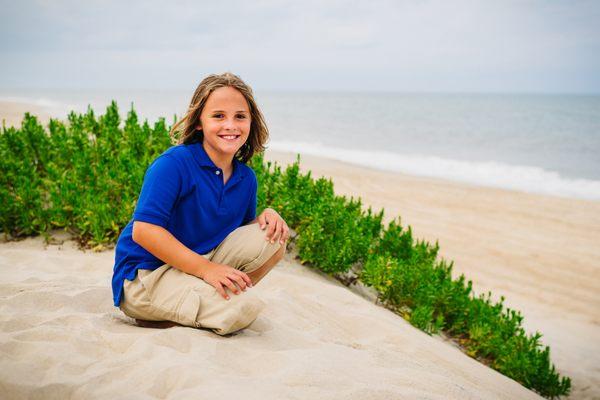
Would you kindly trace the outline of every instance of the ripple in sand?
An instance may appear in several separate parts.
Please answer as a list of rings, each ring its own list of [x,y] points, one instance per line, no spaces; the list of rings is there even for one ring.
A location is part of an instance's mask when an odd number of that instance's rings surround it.
[[[60,293],[44,291],[46,292],[29,291],[25,292],[20,292],[3,300],[0,310],[3,312],[18,310],[19,313],[26,312],[35,312],[39,315],[38,313],[56,311],[62,309],[70,302],[70,296]]]
[[[72,296],[69,305],[74,310],[92,313],[102,313],[114,311],[114,307],[110,301],[112,297],[109,287],[96,287],[94,288],[87,288]]]
[[[180,353],[189,353],[191,348],[190,334],[189,330],[184,327],[178,327],[174,328],[171,328],[167,330],[159,331],[157,333],[153,334],[151,339],[153,343],[162,346],[172,349]]]

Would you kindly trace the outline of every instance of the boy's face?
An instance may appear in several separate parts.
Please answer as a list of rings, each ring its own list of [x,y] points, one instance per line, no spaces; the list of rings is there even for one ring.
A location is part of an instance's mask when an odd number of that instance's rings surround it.
[[[245,97],[236,89],[232,87],[222,87],[214,90],[209,96],[200,116],[200,123],[198,127],[202,129],[204,136],[204,147],[208,155],[215,161],[214,156],[220,161],[228,160],[232,161],[234,156],[249,137],[251,122],[251,118],[249,108]]]

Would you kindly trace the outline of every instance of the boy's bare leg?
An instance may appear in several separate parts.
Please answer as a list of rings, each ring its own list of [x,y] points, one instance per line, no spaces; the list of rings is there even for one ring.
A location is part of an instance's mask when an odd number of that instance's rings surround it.
[[[247,274],[250,278],[253,286],[257,284],[278,262],[282,259],[286,249],[286,245],[284,243],[278,251],[259,268]]]

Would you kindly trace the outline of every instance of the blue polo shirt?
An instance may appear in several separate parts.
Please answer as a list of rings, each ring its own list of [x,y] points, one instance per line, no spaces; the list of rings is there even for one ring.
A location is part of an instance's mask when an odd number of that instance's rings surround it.
[[[133,221],[141,221],[154,224],[165,228],[187,247],[199,254],[206,254],[220,244],[229,233],[253,220],[256,215],[257,180],[253,170],[242,162],[234,160],[233,172],[226,184],[223,183],[223,171],[214,164],[205,151],[201,143],[173,145],[153,161],[146,171],[141,191],[132,218],[119,236],[116,246],[112,284],[114,305],[119,306],[122,297],[124,279],[134,280],[138,269],[154,270],[166,264],[132,240]]]

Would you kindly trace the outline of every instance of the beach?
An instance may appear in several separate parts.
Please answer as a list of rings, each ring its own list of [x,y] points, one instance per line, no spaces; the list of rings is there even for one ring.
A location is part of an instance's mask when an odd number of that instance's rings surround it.
[[[52,397],[185,397],[310,398],[441,398],[540,398],[519,384],[463,354],[451,344],[421,332],[400,317],[362,297],[331,278],[298,263],[290,255],[252,290],[268,305],[252,326],[230,337],[221,337],[208,331],[179,327],[164,330],[140,328],[113,306],[110,290],[114,250],[97,253],[78,250],[73,242],[57,233],[54,244],[45,245],[40,237],[0,244],[1,338],[0,398]],[[551,347],[551,359],[559,373],[572,377],[572,399],[600,398],[600,201],[563,198],[472,185],[377,170],[328,159],[302,155],[301,170],[334,179],[336,194],[358,197],[377,211],[384,208],[386,222],[401,215],[403,225],[411,225],[415,237],[440,244],[439,256],[454,261],[454,275],[465,274],[477,294],[491,291],[494,299],[505,297],[505,306],[522,311],[527,332],[542,332],[542,343]],[[26,105],[0,102],[0,118],[17,125]],[[266,151],[266,159],[285,165],[295,160],[296,154]]]
[[[249,327],[228,337],[222,337],[206,330],[183,327],[156,329],[138,327],[111,304],[110,280],[114,255],[111,251],[96,253],[78,251],[71,240],[45,247],[40,237],[0,245],[1,282],[0,397],[7,399],[36,398],[208,398],[287,399],[388,399],[392,398],[457,399],[534,399],[539,397],[512,380],[466,356],[457,349],[418,330],[396,315],[360,297],[333,279],[302,266],[288,257],[251,290],[268,305]]]
[[[21,127],[21,122],[25,113],[28,112],[37,117],[39,122],[46,125],[51,117],[53,116],[46,107],[25,102],[21,102],[0,100],[0,126],[12,127],[10,126]]]

